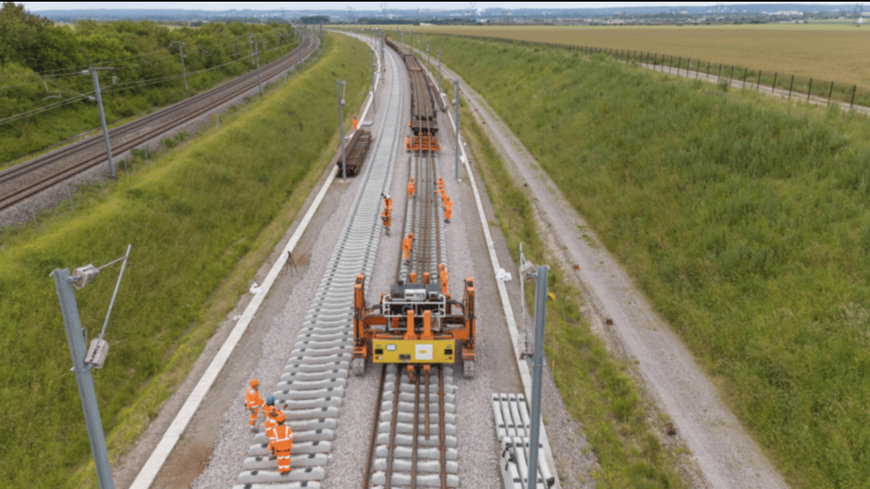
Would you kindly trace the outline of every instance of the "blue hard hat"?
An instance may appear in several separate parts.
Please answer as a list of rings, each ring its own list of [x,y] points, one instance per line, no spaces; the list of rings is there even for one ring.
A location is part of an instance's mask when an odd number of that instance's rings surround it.
[[[266,398],[266,404],[269,405],[274,405],[275,403],[275,397],[271,395]]]

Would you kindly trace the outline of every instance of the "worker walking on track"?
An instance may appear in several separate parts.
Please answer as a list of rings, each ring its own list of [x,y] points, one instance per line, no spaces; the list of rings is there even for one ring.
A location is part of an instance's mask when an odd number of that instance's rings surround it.
[[[408,198],[412,198],[416,191],[413,177],[411,177],[409,181],[407,189],[408,189]]]
[[[439,266],[439,276],[443,294],[449,297],[448,286],[448,273],[445,265],[442,262]]]
[[[382,214],[382,219],[386,232],[387,236],[390,236],[391,216],[392,206],[393,202],[389,195],[384,195],[383,200],[383,204],[384,206]]]
[[[251,431],[256,432],[255,424],[259,413],[259,409],[264,405],[264,401],[258,391],[258,385],[259,383],[257,379],[252,379],[249,384],[249,386],[246,390],[245,401],[246,408],[250,411],[250,415],[249,424]]]
[[[445,222],[448,223],[450,222],[450,218],[452,213],[452,202],[449,197],[446,197],[446,199],[444,203],[445,207]]]
[[[358,120],[356,116],[354,116],[352,120],[353,128],[355,132],[358,128]]]
[[[406,152],[409,152],[411,148],[410,137],[411,136],[406,135],[405,141],[406,147]]]
[[[414,236],[413,232],[410,232],[403,240],[402,246],[403,254],[403,258],[406,262],[409,258],[412,247]]]
[[[276,419],[277,423],[273,431],[275,435],[274,441],[270,441],[269,449],[276,455],[279,473],[283,475],[290,471],[290,465],[293,440],[293,435],[292,430],[286,423],[286,416],[280,411]]]
[[[263,405],[264,421],[264,425],[263,423],[265,433],[271,444],[274,440],[274,429],[277,424],[277,418],[280,411],[275,406],[275,397],[270,395],[266,399],[264,407]]]

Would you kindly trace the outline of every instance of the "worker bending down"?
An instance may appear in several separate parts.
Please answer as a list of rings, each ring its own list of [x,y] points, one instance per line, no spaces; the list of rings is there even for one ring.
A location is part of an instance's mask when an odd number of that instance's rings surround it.
[[[391,216],[393,201],[389,195],[383,195],[383,211],[381,216],[386,232],[387,236],[390,236]]]
[[[274,441],[270,441],[269,449],[276,455],[279,473],[283,475],[290,471],[290,465],[293,440],[293,435],[292,430],[286,423],[286,417],[283,412],[279,412],[276,420],[277,424],[274,429]]]
[[[402,246],[403,254],[403,258],[406,262],[408,260],[412,248],[412,244],[414,239],[414,235],[412,231],[403,239]]]
[[[275,406],[275,397],[270,395],[266,399],[264,407],[263,405],[264,421],[264,431],[271,444],[274,440],[274,429],[277,424],[277,418],[280,411]]]
[[[416,191],[413,177],[411,177],[409,181],[407,189],[408,189],[408,198],[412,198]]]
[[[446,197],[445,202],[444,200],[445,210],[445,222],[448,223],[450,222],[450,218],[452,213],[452,202],[449,197]]]
[[[250,411],[250,415],[249,424],[251,431],[256,432],[255,424],[259,413],[259,409],[264,405],[264,401],[258,391],[258,385],[259,383],[257,379],[252,379],[249,384],[249,386],[246,390],[245,401],[246,408]]]

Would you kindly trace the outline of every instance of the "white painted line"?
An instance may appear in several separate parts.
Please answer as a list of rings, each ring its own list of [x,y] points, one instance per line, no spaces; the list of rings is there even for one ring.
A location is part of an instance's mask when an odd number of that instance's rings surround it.
[[[287,263],[289,254],[294,250],[326,194],[336,177],[337,171],[330,171],[329,175],[297,228],[271,268],[261,286],[263,292],[254,295],[233,329],[192,391],[130,487],[130,489],[148,489],[154,480],[220,372],[224,366],[269,292],[280,272]],[[365,118],[372,100],[368,101],[361,119]]]

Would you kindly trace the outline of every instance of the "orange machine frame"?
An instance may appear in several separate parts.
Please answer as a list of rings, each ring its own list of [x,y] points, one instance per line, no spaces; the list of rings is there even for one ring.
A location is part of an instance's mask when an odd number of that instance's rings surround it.
[[[464,300],[461,304],[444,295],[437,286],[430,286],[427,273],[423,283],[410,283],[398,286],[403,293],[411,288],[415,292],[423,291],[425,296],[395,298],[390,294],[381,294],[379,303],[370,307],[366,307],[365,298],[365,274],[358,274],[354,286],[354,315],[353,320],[354,340],[353,359],[357,362],[365,362],[370,355],[370,349],[374,340],[402,340],[409,341],[454,340],[462,345],[462,357],[467,377],[473,370],[473,364],[476,358],[475,349],[476,324],[475,313],[475,290],[472,276],[465,279]],[[462,311],[458,314],[453,314],[454,305]],[[412,361],[400,363],[425,363]],[[413,324],[413,328],[408,328],[408,324]]]

